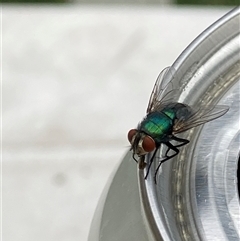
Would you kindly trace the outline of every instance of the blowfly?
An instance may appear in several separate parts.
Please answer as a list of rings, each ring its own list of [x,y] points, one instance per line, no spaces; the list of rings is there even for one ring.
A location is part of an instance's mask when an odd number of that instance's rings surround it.
[[[172,88],[173,84],[171,81],[164,86],[164,82],[166,74],[171,67],[167,67],[159,74],[151,94],[146,113],[146,115],[142,121],[138,125],[137,129],[131,129],[128,133],[128,139],[131,144],[131,149],[133,152],[133,158],[137,163],[138,161],[135,157],[136,154],[143,162],[145,155],[153,151],[154,152],[147,167],[145,178],[146,179],[149,173],[150,168],[154,160],[155,156],[162,143],[166,145],[167,149],[162,159],[159,163],[155,171],[154,180],[156,184],[156,176],[161,164],[174,157],[179,153],[179,147],[183,146],[189,143],[189,140],[180,138],[175,135],[186,131],[192,128],[213,120],[220,117],[226,113],[230,109],[226,106],[202,106],[198,108],[194,108],[182,103],[174,102],[173,98],[175,90]],[[171,141],[178,142],[174,146]],[[170,149],[172,152],[169,154]],[[146,165],[142,165],[143,168]]]

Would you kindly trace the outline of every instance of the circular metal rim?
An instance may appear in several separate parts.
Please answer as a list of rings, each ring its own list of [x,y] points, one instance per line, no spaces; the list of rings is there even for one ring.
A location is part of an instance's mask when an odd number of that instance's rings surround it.
[[[183,80],[187,82],[189,81],[188,77],[197,72],[202,63],[208,59],[213,48],[212,44],[209,44],[213,35],[222,37],[220,33],[224,30],[225,41],[219,40],[220,44],[218,47],[219,49],[225,45],[239,33],[239,27],[237,31],[232,31],[232,29],[236,29],[236,24],[238,24],[238,18],[240,15],[240,7],[234,9],[220,19],[208,28],[187,47],[173,65],[171,75],[170,74],[166,76],[166,81],[170,81],[174,76],[177,82]],[[151,174],[147,181],[144,178],[144,171],[139,168],[139,187],[143,213],[145,217],[147,228],[148,226],[149,237],[154,240],[172,240],[172,236],[180,237],[174,240],[191,240],[191,235],[195,235],[195,237],[200,237],[199,230],[191,230],[191,234],[183,234],[179,235],[179,228],[174,221],[172,224],[171,231],[169,231],[169,223],[166,223],[164,208],[159,206],[158,197],[158,186],[155,186]],[[165,171],[169,173],[173,167],[168,163],[161,174],[166,180],[164,184],[166,189],[171,189],[170,184],[171,183],[168,176],[164,174]],[[187,95],[179,93],[179,102],[186,99]],[[168,205],[168,203],[162,203],[161,206]],[[192,146],[194,146],[197,141],[196,139]],[[184,219],[181,224],[184,226]],[[170,233],[175,230],[175,234]],[[173,218],[175,215],[173,209]],[[151,156],[147,157],[148,161]],[[180,200],[183,197],[179,196]]]

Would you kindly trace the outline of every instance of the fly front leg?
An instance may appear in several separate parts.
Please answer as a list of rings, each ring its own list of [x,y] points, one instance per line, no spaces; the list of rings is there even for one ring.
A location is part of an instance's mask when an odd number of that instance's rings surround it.
[[[134,154],[133,152],[132,157],[137,164],[138,162],[138,161],[135,157],[135,152]]]
[[[145,176],[145,178],[146,180],[149,173],[151,166],[154,160],[154,158],[160,146],[160,144],[158,144],[150,160],[150,162],[147,168],[147,172]]]

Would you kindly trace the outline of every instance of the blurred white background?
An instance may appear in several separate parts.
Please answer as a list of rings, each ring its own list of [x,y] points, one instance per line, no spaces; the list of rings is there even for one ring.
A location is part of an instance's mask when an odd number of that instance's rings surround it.
[[[144,115],[153,85],[158,74],[164,67],[171,65],[188,44],[208,26],[232,8],[225,8],[158,7],[116,6],[81,6],[77,5],[47,6],[30,5],[26,6],[3,5],[2,10],[2,66],[3,88],[3,134],[2,191],[3,211],[2,224],[4,241],[86,241],[92,217],[102,190],[113,169],[117,167],[128,147],[126,136],[129,129],[134,128]]]

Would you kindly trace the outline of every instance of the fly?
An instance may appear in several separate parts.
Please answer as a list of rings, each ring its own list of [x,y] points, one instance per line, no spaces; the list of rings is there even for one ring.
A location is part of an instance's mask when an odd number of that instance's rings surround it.
[[[138,125],[137,129],[131,129],[128,133],[128,139],[131,144],[131,149],[133,152],[133,158],[137,163],[138,161],[135,157],[136,154],[139,157],[142,163],[146,154],[154,151],[149,163],[145,177],[146,180],[155,156],[162,143],[165,144],[167,149],[163,158],[159,163],[155,171],[154,180],[156,184],[156,177],[161,164],[179,154],[179,147],[183,146],[189,143],[189,140],[180,138],[175,135],[186,131],[192,128],[213,120],[220,117],[226,113],[230,109],[226,106],[202,106],[197,109],[182,103],[174,102],[173,98],[175,90],[170,86],[171,82],[164,86],[165,77],[170,68],[171,67],[167,67],[159,74],[151,94],[146,113],[146,115],[142,121]],[[176,141],[178,145],[173,145],[170,141]],[[173,150],[173,154],[169,154],[169,150]],[[167,91],[168,88],[171,87],[171,89]],[[144,168],[145,165],[140,165]]]

